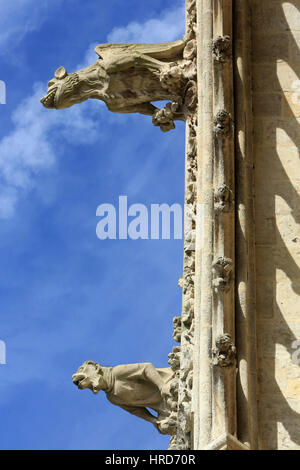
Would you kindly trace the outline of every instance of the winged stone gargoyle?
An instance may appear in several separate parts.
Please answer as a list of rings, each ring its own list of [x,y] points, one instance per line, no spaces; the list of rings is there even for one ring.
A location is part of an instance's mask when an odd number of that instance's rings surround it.
[[[68,73],[64,67],[59,67],[54,78],[49,81],[47,95],[40,102],[47,108],[63,109],[90,99],[98,99],[104,101],[110,111],[120,113],[139,113],[152,116],[154,125],[158,126],[165,132],[175,128],[174,120],[184,120],[189,110],[194,108],[196,101],[196,40],[180,41],[158,44],[103,44],[96,46],[95,51],[99,57],[93,65],[74,73]],[[163,109],[159,109],[152,104],[153,101],[170,101]]]

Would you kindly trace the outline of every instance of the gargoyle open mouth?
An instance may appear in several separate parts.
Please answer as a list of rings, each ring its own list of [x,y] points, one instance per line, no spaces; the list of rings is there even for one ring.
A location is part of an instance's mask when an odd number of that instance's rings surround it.
[[[85,378],[78,378],[74,380],[73,381],[74,385],[78,387],[78,389],[81,383],[84,379]]]
[[[58,88],[55,88],[47,93],[47,95],[40,100],[44,107],[49,108],[55,108],[55,100],[57,89]]]

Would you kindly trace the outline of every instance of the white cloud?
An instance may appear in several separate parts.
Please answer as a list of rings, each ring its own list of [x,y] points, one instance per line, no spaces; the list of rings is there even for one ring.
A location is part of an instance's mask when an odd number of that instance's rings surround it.
[[[157,19],[149,19],[143,23],[131,22],[127,26],[123,27],[114,28],[108,36],[108,42],[116,43],[120,42],[137,43],[166,42],[182,39],[185,32],[185,12],[184,1],[181,7],[171,10],[167,10],[161,14],[161,17]]]
[[[0,180],[2,184],[0,188],[0,217],[5,218],[12,216],[17,203],[22,191],[28,191],[34,187],[36,175],[42,171],[49,169],[54,165],[57,155],[62,153],[64,145],[68,143],[94,143],[99,137],[99,128],[95,114],[96,108],[99,115],[99,107],[96,107],[97,103],[85,103],[80,106],[75,106],[68,110],[58,112],[44,109],[40,103],[40,98],[44,93],[44,88],[41,84],[36,86],[33,95],[25,99],[18,107],[12,115],[12,120],[14,124],[14,130],[0,141]],[[59,139],[52,139],[54,132],[59,132]]]
[[[0,218],[8,218],[13,216],[19,200],[23,193],[34,188],[37,175],[41,172],[51,168],[55,163],[57,155],[63,152],[63,147],[70,143],[94,143],[99,137],[99,121],[106,111],[98,102],[90,101],[63,111],[51,111],[44,109],[40,103],[40,97],[44,95],[44,86],[40,84],[35,84],[33,94],[25,99],[17,108],[12,115],[12,119],[14,126],[12,132],[0,140]],[[151,19],[143,23],[131,23],[127,26],[122,28],[115,28],[108,36],[108,42],[160,42],[171,41],[182,37],[184,33],[184,5],[176,9],[163,13],[159,19]],[[0,0],[1,17],[0,21],[0,48],[4,47],[17,35],[19,41],[29,31],[39,28],[46,12],[50,0],[16,0],[12,3],[5,0]],[[90,44],[82,64],[76,69],[81,69],[94,62],[97,58],[94,52],[95,44]],[[51,138],[56,130],[58,138]],[[109,120],[118,119],[116,115]],[[52,0],[57,3],[62,0]],[[4,23],[6,28],[1,28]]]
[[[5,218],[3,219],[9,218],[13,216],[15,211],[15,207],[17,202],[18,196],[16,188],[8,187],[5,185],[0,185],[0,218]]]
[[[99,44],[95,42],[90,44],[85,54],[85,56],[82,63],[78,65],[77,64],[76,70],[79,70],[87,67],[94,63],[98,58],[97,54],[95,52],[95,47]]]

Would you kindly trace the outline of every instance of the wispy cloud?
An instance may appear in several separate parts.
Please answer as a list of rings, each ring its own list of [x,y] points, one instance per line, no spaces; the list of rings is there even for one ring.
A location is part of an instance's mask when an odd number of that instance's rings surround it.
[[[49,7],[54,8],[61,3],[61,0],[0,0],[0,54],[2,55],[6,53],[14,47],[21,43],[24,37],[29,33],[39,29],[47,18],[48,10]]]
[[[22,193],[34,188],[36,175],[43,171],[48,170],[54,165],[57,155],[62,154],[64,146],[73,143],[94,143],[99,137],[99,130],[94,112],[96,102],[73,107],[66,112],[52,112],[43,108],[39,101],[44,92],[44,86],[37,84],[33,94],[22,102],[13,113],[12,118],[14,129],[0,141],[0,218],[10,218],[14,213],[18,199]],[[59,132],[59,139],[53,138],[56,132]],[[99,106],[97,112],[99,113]]]
[[[77,64],[76,70],[79,70],[87,67],[95,62],[98,58],[98,57],[95,52],[95,47],[96,47],[98,43],[95,42],[90,44],[85,54],[83,61],[78,65]]]
[[[114,28],[108,36],[108,42],[116,43],[121,42],[125,42],[133,43],[137,42],[141,43],[158,42],[167,42],[183,38],[185,26],[185,12],[184,1],[182,5],[172,10],[167,10],[161,14],[161,18],[149,19],[143,23],[131,22],[127,26]]]
[[[36,178],[39,173],[51,169],[55,163],[57,155],[63,153],[64,146],[83,142],[93,144],[99,137],[99,121],[106,110],[97,103],[91,102],[82,104],[65,111],[52,112],[43,108],[40,103],[40,98],[44,93],[44,85],[35,83],[33,94],[25,99],[16,109],[12,115],[12,120],[14,127],[10,134],[0,139],[0,218],[8,218],[14,215],[19,198],[27,191],[31,190],[36,185]],[[108,35],[108,42],[161,42],[170,41],[182,37],[184,33],[184,5],[176,9],[163,13],[159,19],[150,19],[143,23],[129,23],[126,27],[116,28]],[[12,3],[5,0],[0,0],[1,17],[0,22],[0,49],[4,47],[18,35],[18,42],[28,32],[38,28],[44,20],[49,0],[16,0]],[[82,62],[76,69],[82,69],[97,59],[94,51],[95,43],[89,46]],[[112,121],[119,120],[117,116],[110,116]],[[59,139],[53,137],[58,130]],[[55,4],[62,0],[54,0]]]

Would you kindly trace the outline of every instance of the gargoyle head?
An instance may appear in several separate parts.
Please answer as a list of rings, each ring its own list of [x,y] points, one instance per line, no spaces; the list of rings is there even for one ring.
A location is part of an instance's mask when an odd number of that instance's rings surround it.
[[[73,383],[81,390],[89,388],[94,394],[96,394],[102,389],[103,381],[102,376],[103,378],[103,370],[99,364],[92,361],[86,361],[80,366],[78,370],[72,377]]]
[[[74,73],[68,74],[64,67],[59,67],[55,73],[54,77],[48,84],[48,90],[46,96],[41,99],[41,103],[47,108],[63,109],[68,108],[78,103],[85,101],[90,98],[96,98],[100,99],[103,97],[98,95],[105,89],[105,77],[104,77],[101,69],[96,62],[94,65]]]

